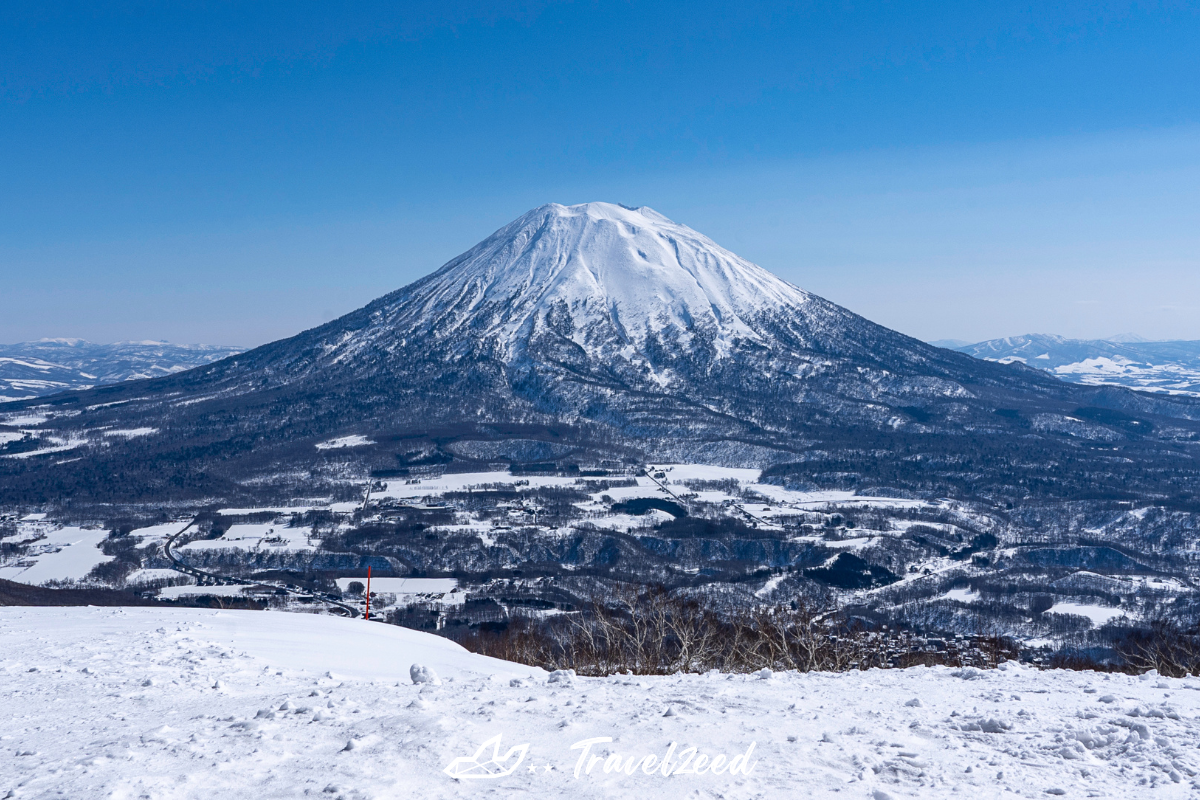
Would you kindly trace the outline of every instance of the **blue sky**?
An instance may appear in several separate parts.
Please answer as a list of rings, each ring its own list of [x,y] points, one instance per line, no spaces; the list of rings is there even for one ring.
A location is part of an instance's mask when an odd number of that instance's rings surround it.
[[[73,335],[98,341],[148,339],[254,345],[311,327],[426,274],[516,216],[539,203],[602,200],[652,206],[807,289],[916,337],[975,339],[1037,331],[1091,337],[1131,331],[1154,338],[1200,338],[1200,6],[1183,3],[590,3],[142,3],[38,4],[5,11],[0,30],[0,342]]]

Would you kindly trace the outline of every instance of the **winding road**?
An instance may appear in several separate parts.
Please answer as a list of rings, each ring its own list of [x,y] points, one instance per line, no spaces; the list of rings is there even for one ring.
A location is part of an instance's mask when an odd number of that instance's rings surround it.
[[[176,570],[195,577],[199,585],[228,585],[259,586],[285,592],[298,599],[323,602],[332,606],[334,611],[351,618],[363,616],[360,610],[330,595],[321,594],[287,584],[247,580],[230,576],[225,576],[199,569],[185,563],[173,552],[172,548],[176,540],[196,524],[196,519],[192,519],[185,527],[168,537],[163,545],[163,552]]]

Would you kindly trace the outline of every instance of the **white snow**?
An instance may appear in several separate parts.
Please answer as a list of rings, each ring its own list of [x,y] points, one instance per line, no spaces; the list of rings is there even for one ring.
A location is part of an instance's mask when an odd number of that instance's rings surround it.
[[[981,595],[969,588],[963,588],[961,589],[953,589],[948,591],[942,595],[943,598],[962,603],[971,603],[977,601]]]
[[[448,578],[402,578],[372,577],[371,582],[371,593],[413,594],[449,593],[458,587],[458,579]],[[359,582],[366,586],[366,578],[362,577],[336,578],[336,583],[340,591],[346,592],[351,582]]]
[[[4,455],[5,458],[20,459],[25,459],[33,457],[68,451],[75,449],[87,443],[87,440],[82,438],[67,440],[60,440],[60,443],[47,447],[36,450]]]
[[[375,442],[364,436],[360,435],[349,435],[328,440],[315,445],[316,449],[321,450],[349,448],[375,444]]]
[[[759,597],[765,597],[775,590],[787,575],[781,574],[770,577],[754,594]]]
[[[234,516],[241,516],[271,512],[278,514],[304,514],[318,507],[330,508],[328,501],[317,501],[317,505],[293,506],[277,506],[219,509],[216,513],[221,515]],[[352,506],[356,508],[361,504],[356,503]]]
[[[475,473],[453,473],[434,478],[423,478],[410,481],[387,481],[385,490],[371,493],[373,498],[417,499],[455,491],[460,491],[492,485],[504,485],[508,488],[570,486],[575,485],[578,479],[554,476],[516,476],[506,472],[477,472]],[[602,477],[593,480],[607,480]]]
[[[495,341],[505,361],[519,358],[521,337],[551,323],[552,316],[564,310],[572,317],[572,339],[591,354],[640,363],[649,379],[669,384],[669,373],[655,373],[644,359],[626,348],[643,344],[649,335],[670,331],[686,347],[696,331],[709,331],[718,356],[728,353],[735,339],[763,339],[759,328],[763,315],[803,314],[810,295],[725,249],[703,235],[648,208],[633,209],[608,203],[595,202],[569,206],[550,204],[532,210],[404,292],[401,301],[377,311],[378,323],[362,335],[352,331],[324,343],[324,356],[336,363],[371,345],[373,337],[435,322],[438,337],[453,338],[469,325],[472,341]]]
[[[983,358],[1008,363],[1016,361],[1031,363],[1065,380],[1088,385],[1117,385],[1168,394],[1200,395],[1200,351],[1195,342],[1152,343],[1138,337],[1101,340],[1076,340],[1055,336],[1036,334],[988,341],[956,348]]]
[[[374,798],[538,797],[543,798],[814,798],[1105,797],[1193,798],[1200,787],[1200,681],[1017,668],[989,671],[921,668],[829,674],[622,676],[599,679],[556,674],[473,655],[442,638],[381,624],[314,615],[186,609],[0,608],[0,796],[190,800],[317,797]],[[518,747],[521,760],[483,780],[453,779],[443,770],[470,758],[499,735],[498,759]],[[708,760],[699,774],[662,775],[658,769],[636,769],[648,753],[662,759],[673,741],[672,765],[699,752]],[[750,751],[745,774],[729,775],[727,758]],[[599,757],[591,771],[575,769],[585,748]],[[413,684],[413,674],[438,676],[442,683]],[[707,769],[717,753],[726,757],[718,776]],[[612,771],[614,754],[634,769]]]
[[[0,419],[4,424],[16,427],[29,426],[38,426],[50,419],[48,414],[35,414],[18,414],[2,417]]]
[[[173,569],[165,568],[145,568],[136,570],[128,575],[125,580],[127,585],[136,585],[171,579],[186,579],[190,581],[195,581],[191,576]]]
[[[571,477],[536,475],[523,476],[502,472],[451,473],[436,477],[388,481],[384,489],[371,493],[372,500],[387,498],[408,502],[437,504],[445,493],[500,486],[519,491],[547,487],[572,486],[590,493],[591,502],[577,504],[587,525],[630,534],[673,518],[664,511],[652,510],[640,516],[613,512],[602,497],[617,503],[639,498],[660,498],[675,501],[686,507],[693,502],[730,506],[759,527],[775,527],[776,518],[801,513],[820,513],[838,509],[906,509],[941,506],[918,500],[858,495],[850,491],[795,491],[769,484],[758,483],[762,471],[697,464],[665,464],[648,467],[649,473],[663,478],[615,476],[619,480],[633,482],[632,486],[589,487],[588,483],[613,481],[613,477]],[[478,536],[489,547],[495,543],[491,526],[459,515],[455,524],[437,527],[438,531],[468,532]],[[694,481],[733,481],[732,491],[692,489],[685,484]],[[857,548],[872,544],[872,537],[826,543],[835,548]],[[533,519],[525,515],[513,513],[505,524],[517,527]],[[742,497],[741,490],[755,493],[770,502],[749,502]],[[330,505],[331,510],[355,511],[359,503]],[[569,534],[572,529],[564,527],[556,533]],[[899,519],[895,524],[901,527],[910,523]],[[243,513],[253,513],[257,509],[238,509]]]
[[[1098,357],[1085,359],[1079,362],[1056,367],[1053,371],[1059,374],[1095,374],[1116,375],[1126,373],[1131,366],[1140,366],[1131,360],[1118,356],[1113,358],[1107,357]]]
[[[466,592],[457,591],[458,581],[452,578],[372,578],[370,587],[373,598],[371,603],[372,613],[381,612],[393,607],[405,607],[420,603],[435,604],[441,606],[459,606],[466,602]],[[356,581],[363,584],[365,590],[367,582],[365,577],[336,578],[336,583],[341,592],[346,592],[350,584]]]
[[[0,363],[12,364],[42,371],[49,371],[55,369],[62,369],[57,365],[37,359],[31,361],[27,360],[8,357],[0,357]]]
[[[161,543],[171,536],[179,532],[190,524],[190,519],[188,519],[132,530],[129,535],[139,540],[139,546],[145,546],[152,543]]]
[[[45,525],[35,531],[45,537],[30,545],[30,552],[18,561],[0,567],[0,578],[28,584],[39,585],[54,580],[81,580],[96,566],[113,558],[100,552],[98,545],[108,536],[109,531],[69,527],[58,528]]]
[[[171,600],[183,597],[208,596],[217,597],[242,597],[249,591],[253,591],[254,587],[245,585],[212,585],[208,586],[186,585],[165,587],[158,591],[158,598]]]
[[[649,468],[653,471],[663,471],[666,476],[666,480],[672,483],[694,480],[714,481],[719,480],[735,480],[742,483],[757,483],[761,474],[761,470],[741,468],[731,468],[711,465],[695,464],[670,464]]]
[[[283,524],[268,523],[234,524],[218,538],[192,541],[178,548],[178,551],[223,549],[278,550],[298,551],[314,549],[314,544],[310,543],[309,538],[311,531],[307,528],[290,528]]]
[[[1076,615],[1088,618],[1094,626],[1102,626],[1111,620],[1126,615],[1122,609],[1096,605],[1059,602],[1049,609],[1047,613]]]

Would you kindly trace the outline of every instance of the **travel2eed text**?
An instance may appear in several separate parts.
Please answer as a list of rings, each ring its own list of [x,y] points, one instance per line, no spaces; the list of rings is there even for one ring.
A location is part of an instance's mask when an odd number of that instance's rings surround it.
[[[757,742],[751,742],[744,752],[730,756],[720,753],[711,756],[690,746],[679,749],[678,744],[672,741],[661,756],[655,753],[629,754],[612,751],[601,746],[613,742],[612,737],[594,737],[577,741],[569,749],[580,751],[573,768],[573,778],[578,779],[593,775],[620,773],[629,776],[638,775],[664,777],[687,775],[733,776],[750,774],[757,762],[751,760]],[[501,756],[500,748],[502,733],[485,741],[472,755],[455,758],[442,771],[455,779],[474,780],[500,779],[518,771],[528,757],[530,744],[525,743],[511,747]],[[529,772],[548,772],[556,770],[552,764],[526,766]]]

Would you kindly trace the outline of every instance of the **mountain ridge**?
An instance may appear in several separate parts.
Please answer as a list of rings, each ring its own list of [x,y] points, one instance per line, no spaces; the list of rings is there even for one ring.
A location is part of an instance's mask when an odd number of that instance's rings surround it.
[[[27,399],[69,390],[85,389],[105,384],[167,375],[211,362],[241,352],[244,348],[196,344],[178,344],[149,340],[98,344],[76,338],[44,338],[37,341],[0,345],[0,401]]]
[[[1075,339],[1049,334],[1028,334],[963,345],[951,348],[978,358],[1006,363],[1020,362],[1050,373],[1063,380],[1090,385],[1117,385],[1145,391],[1194,396],[1200,396],[1200,341],[1177,340],[1149,341],[1127,333],[1118,339],[1090,340]]]

